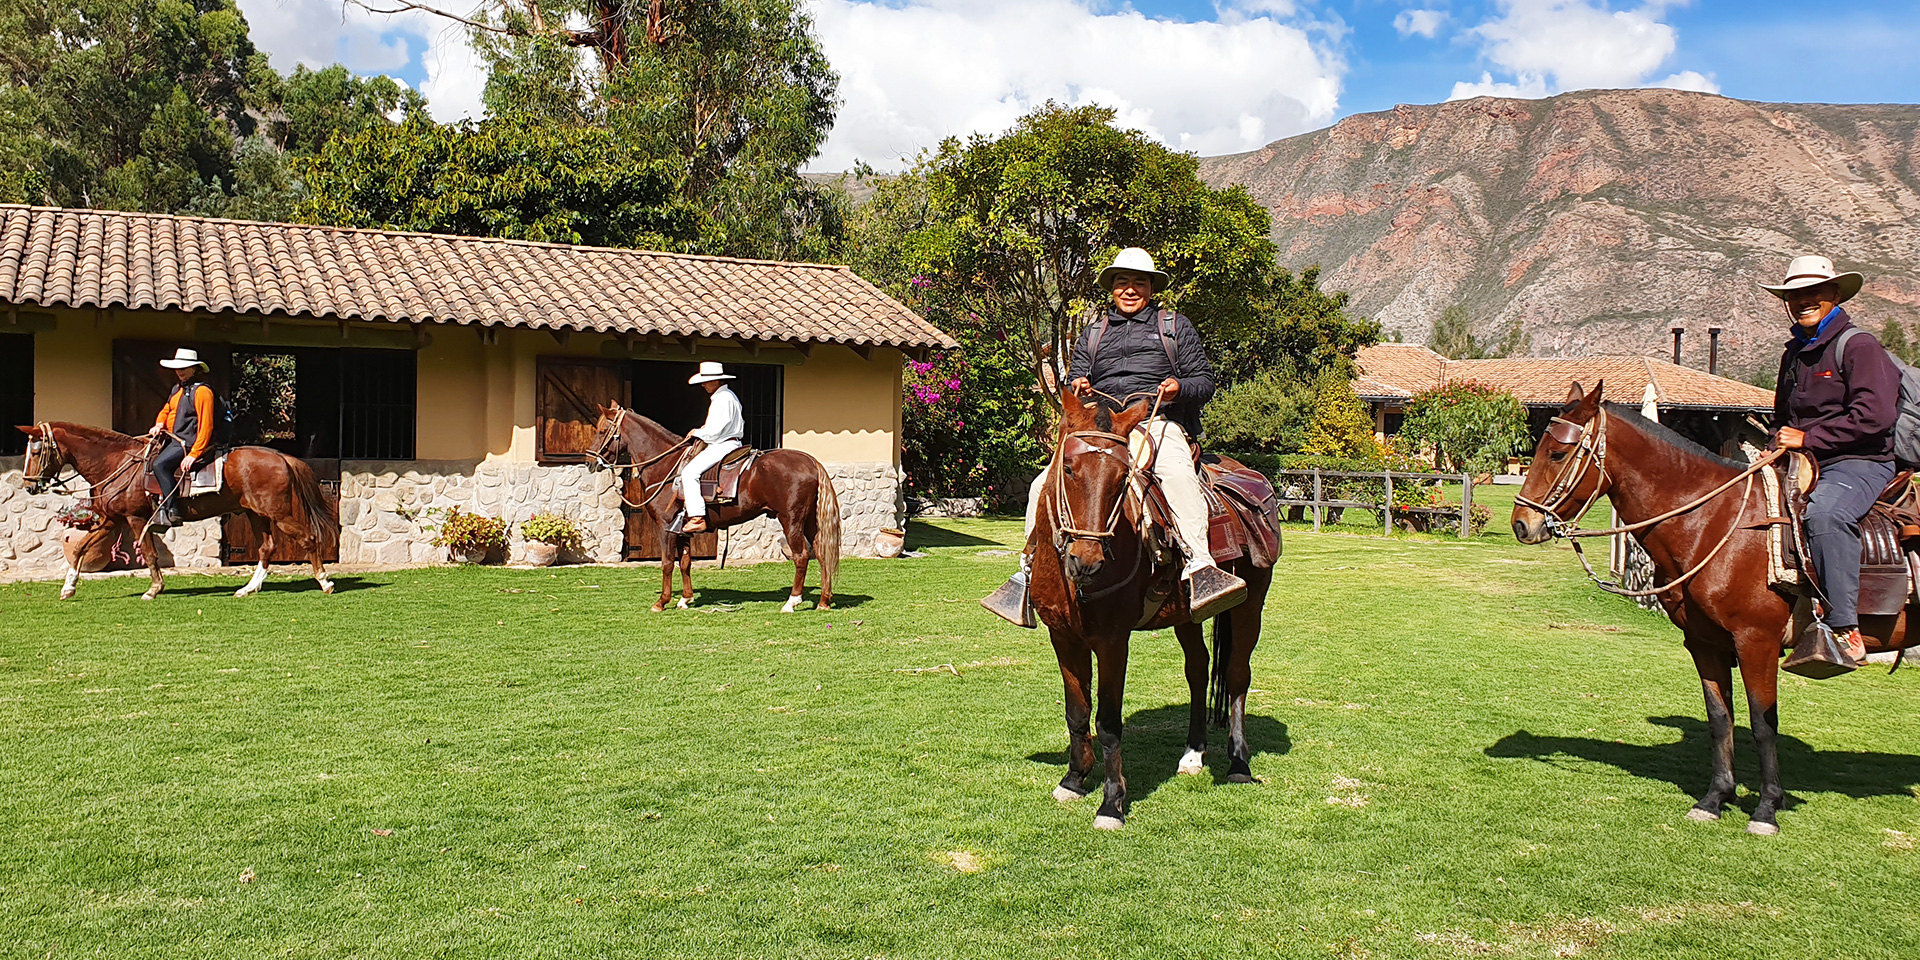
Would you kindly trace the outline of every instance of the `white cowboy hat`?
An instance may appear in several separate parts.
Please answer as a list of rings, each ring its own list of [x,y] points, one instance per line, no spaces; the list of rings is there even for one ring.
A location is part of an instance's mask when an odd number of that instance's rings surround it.
[[[169,369],[184,369],[197,366],[208,370],[208,365],[198,357],[196,350],[188,348],[179,348],[173,358],[160,360],[160,365]]]
[[[699,384],[711,381],[736,379],[733,375],[725,373],[721,363],[713,361],[702,361],[697,373],[688,380],[688,384]]]
[[[1833,281],[1838,285],[1840,296],[1837,302],[1843,302],[1858,294],[1864,282],[1864,276],[1857,272],[1837,272],[1831,260],[1825,257],[1813,255],[1795,257],[1789,265],[1786,279],[1779,285],[1760,284],[1764,289],[1783,300],[1789,292]]]
[[[1101,290],[1111,290],[1111,276],[1117,271],[1130,271],[1149,275],[1152,280],[1152,290],[1157,293],[1164,289],[1170,280],[1168,274],[1157,269],[1151,256],[1144,248],[1130,247],[1120,251],[1111,264],[1100,272],[1097,282]]]

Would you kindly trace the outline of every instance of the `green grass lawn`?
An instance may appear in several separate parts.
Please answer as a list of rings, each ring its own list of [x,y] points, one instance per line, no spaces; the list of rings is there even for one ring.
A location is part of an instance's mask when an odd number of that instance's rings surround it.
[[[88,581],[78,602],[57,603],[54,583],[0,585],[0,957],[1467,957],[1913,957],[1920,953],[1920,748],[1913,733],[1920,680],[1913,671],[1784,684],[1782,759],[1790,802],[1777,838],[1747,836],[1742,811],[1704,826],[1682,818],[1707,775],[1701,699],[1676,631],[1661,618],[1587,587],[1569,553],[1489,537],[1469,542],[1290,532],[1259,648],[1249,722],[1256,785],[1227,785],[1217,738],[1209,776],[1175,777],[1187,706],[1171,634],[1136,635],[1127,701],[1131,820],[1115,834],[1091,829],[1096,799],[1060,806],[1048,796],[1064,768],[1059,678],[1045,636],[1000,624],[974,603],[1009,571],[1018,521],[954,521],[911,529],[923,559],[845,563],[838,610],[781,616],[787,567],[700,572],[702,610],[649,614],[655,568],[445,569],[344,576],[334,597],[283,575],[247,601],[230,597],[240,577],[176,577],[159,601],[140,602],[141,579]],[[1743,723],[1738,772],[1749,786],[1756,768]]]

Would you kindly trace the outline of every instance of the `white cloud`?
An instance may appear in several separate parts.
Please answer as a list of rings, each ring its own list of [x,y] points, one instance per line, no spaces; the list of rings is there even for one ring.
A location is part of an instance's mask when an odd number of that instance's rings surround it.
[[[841,109],[831,136],[811,169],[847,170],[857,158],[883,169],[897,169],[945,137],[1003,131],[1024,113],[1049,99],[1072,104],[1099,103],[1117,109],[1120,122],[1178,148],[1209,155],[1255,149],[1272,140],[1320,127],[1334,120],[1345,65],[1303,28],[1259,13],[1293,5],[1257,0],[1221,5],[1223,22],[1184,23],[1152,19],[1125,7],[1102,14],[1099,0],[905,0],[887,5],[850,0],[813,0],[809,7],[827,56],[840,76]]]
[[[1428,9],[1409,9],[1400,11],[1393,20],[1393,25],[1402,38],[1418,35],[1430,39],[1435,38],[1441,25],[1448,19],[1447,11]]]
[[[1542,96],[1574,89],[1661,86],[1718,92],[1713,80],[1694,71],[1679,72],[1659,81],[1648,80],[1678,49],[1677,30],[1661,20],[1668,8],[1685,0],[1649,0],[1634,9],[1612,10],[1606,0],[1496,0],[1500,15],[1466,31],[1479,41],[1483,57],[1514,80],[1495,82],[1491,72],[1484,73],[1481,82],[1456,82],[1452,98],[1483,95]]]
[[[317,69],[337,62],[359,75],[399,74],[418,57],[426,76],[419,89],[428,97],[430,113],[441,121],[481,116],[480,93],[485,84],[485,71],[474,61],[464,26],[420,11],[378,16],[336,0],[237,0],[256,47],[268,54],[275,68],[287,73],[298,63]]]

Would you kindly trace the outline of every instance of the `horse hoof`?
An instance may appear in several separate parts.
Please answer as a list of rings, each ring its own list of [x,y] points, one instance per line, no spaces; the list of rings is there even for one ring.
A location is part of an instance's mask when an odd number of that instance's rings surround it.
[[[1095,829],[1104,830],[1118,830],[1122,828],[1124,824],[1123,820],[1119,818],[1110,816],[1100,815],[1095,818],[1093,825]]]
[[[781,613],[794,613],[803,601],[798,597],[791,597],[781,608]]]
[[[1230,773],[1227,777],[1227,783],[1247,784],[1255,782],[1253,776],[1249,773]]]
[[[1721,814],[1698,807],[1690,808],[1685,819],[1696,822],[1711,822],[1721,820]]]
[[[831,609],[830,603],[822,602],[817,605],[815,609],[821,611],[826,611]]]
[[[324,595],[332,595],[335,591],[335,585],[330,581],[321,583],[321,589]]]
[[[1189,750],[1182,756],[1177,767],[1177,775],[1196,775],[1205,772],[1205,767],[1203,755],[1200,751]]]
[[[142,600],[151,601],[158,595],[154,592],[146,592],[141,597]]]
[[[651,606],[650,611],[656,613],[662,612],[666,609],[664,603],[657,602]]]
[[[59,597],[60,600],[67,600],[72,599],[75,595],[77,591],[70,589],[65,589],[60,592]]]
[[[677,601],[676,608],[682,610],[690,609],[691,604],[686,598],[682,598]]]
[[[1748,833],[1761,836],[1771,836],[1779,834],[1780,830],[1778,824],[1755,820],[1748,822],[1746,829]]]
[[[1087,794],[1083,792],[1075,792],[1064,786],[1055,786],[1052,795],[1055,800],[1061,803],[1072,803],[1084,798]]]

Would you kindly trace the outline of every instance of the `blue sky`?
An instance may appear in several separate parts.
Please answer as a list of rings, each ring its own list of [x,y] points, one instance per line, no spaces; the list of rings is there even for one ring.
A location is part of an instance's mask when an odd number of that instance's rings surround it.
[[[1363,112],[1475,95],[1542,96],[1589,87],[1671,86],[1766,102],[1914,102],[1920,89],[1920,0],[1814,4],[1773,0],[1109,0],[806,0],[830,59],[842,77],[840,119],[815,169],[844,169],[858,158],[885,169],[899,166],[943,137],[995,131],[1046,98],[1113,105],[1123,122],[1181,148],[1209,155],[1247,150]],[[334,0],[238,0],[258,43],[281,69],[340,61],[360,73],[389,73],[426,93],[436,117],[478,116],[483,73],[471,59],[464,33],[422,13],[378,18]],[[448,0],[464,12],[474,0]]]

